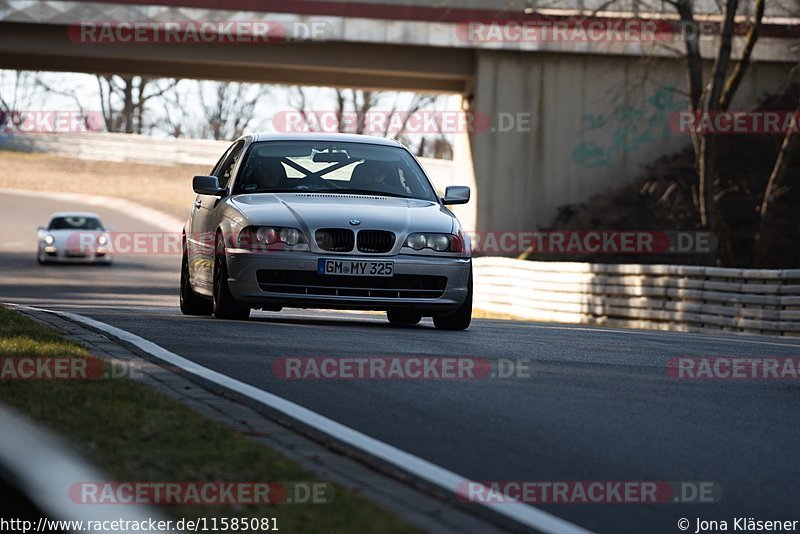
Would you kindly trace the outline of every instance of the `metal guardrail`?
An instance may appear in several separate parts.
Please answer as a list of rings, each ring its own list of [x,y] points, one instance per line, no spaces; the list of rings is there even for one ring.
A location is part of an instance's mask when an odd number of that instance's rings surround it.
[[[681,331],[727,331],[752,334],[800,336],[800,269],[786,270],[757,270],[675,265],[609,265],[582,263],[521,261],[514,258],[475,258],[475,308],[530,320],[579,323],[625,327]]]

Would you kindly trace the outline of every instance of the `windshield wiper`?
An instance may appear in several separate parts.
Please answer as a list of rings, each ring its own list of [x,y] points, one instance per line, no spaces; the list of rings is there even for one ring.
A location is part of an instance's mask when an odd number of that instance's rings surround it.
[[[278,193],[299,193],[318,192],[313,190],[303,190],[295,188],[277,188],[275,189],[259,189],[250,191],[246,191],[241,193],[242,195],[253,194]]]
[[[405,198],[407,199],[412,198],[411,196],[388,192],[365,189],[345,188],[341,188],[330,191],[336,193],[346,193],[361,194],[375,196],[385,196],[397,198]]]

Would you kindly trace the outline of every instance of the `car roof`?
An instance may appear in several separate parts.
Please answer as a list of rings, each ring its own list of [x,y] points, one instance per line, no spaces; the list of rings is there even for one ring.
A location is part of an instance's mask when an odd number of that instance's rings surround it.
[[[72,211],[68,212],[58,212],[54,213],[50,216],[50,220],[57,218],[64,217],[71,217],[92,218],[101,219],[100,216],[95,213],[89,212],[83,212]]]
[[[403,145],[397,141],[376,136],[358,134],[336,133],[302,133],[292,134],[268,132],[250,134],[255,142],[268,141],[295,141],[344,142],[368,144],[396,147],[402,147]]]

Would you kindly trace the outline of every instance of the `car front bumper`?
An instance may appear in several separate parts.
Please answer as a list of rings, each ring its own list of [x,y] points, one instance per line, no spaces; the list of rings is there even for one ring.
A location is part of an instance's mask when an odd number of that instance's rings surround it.
[[[421,312],[440,313],[456,310],[466,299],[472,260],[467,258],[400,255],[395,256],[318,254],[307,252],[257,253],[228,249],[227,256],[230,291],[236,300],[254,308],[276,306],[310,308],[355,309],[382,310],[412,308]],[[354,277],[317,274],[319,258],[349,261],[391,261],[394,265],[394,277]]]
[[[40,246],[40,256],[45,262],[62,263],[74,263],[78,264],[97,263],[105,264],[112,262],[112,254],[105,249],[92,249],[79,251],[70,251],[50,245]]]

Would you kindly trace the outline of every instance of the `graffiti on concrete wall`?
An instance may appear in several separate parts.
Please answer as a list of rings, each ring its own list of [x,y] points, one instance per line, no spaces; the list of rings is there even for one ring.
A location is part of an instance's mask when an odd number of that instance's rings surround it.
[[[588,168],[608,167],[623,153],[636,151],[644,145],[669,138],[668,114],[686,106],[681,98],[676,94],[673,86],[662,86],[646,99],[641,106],[623,104],[615,106],[607,114],[588,114],[583,117],[582,135],[586,135],[592,139],[578,143],[572,148],[571,155],[573,162]]]

